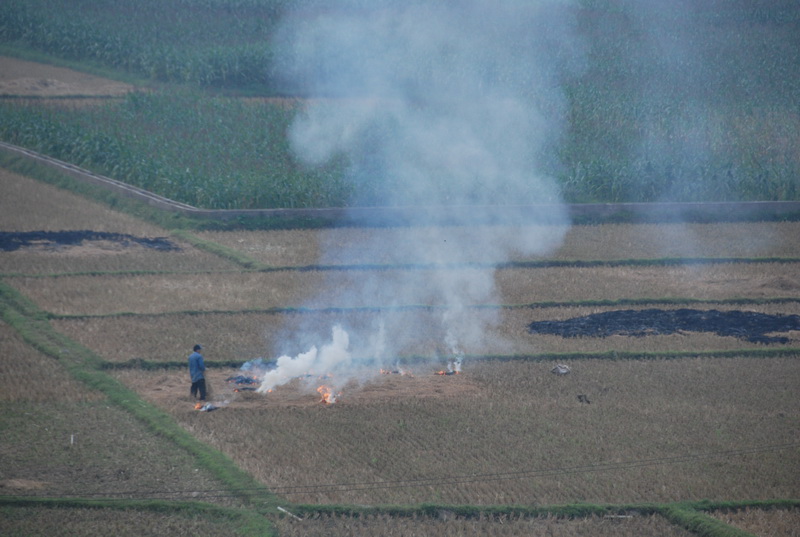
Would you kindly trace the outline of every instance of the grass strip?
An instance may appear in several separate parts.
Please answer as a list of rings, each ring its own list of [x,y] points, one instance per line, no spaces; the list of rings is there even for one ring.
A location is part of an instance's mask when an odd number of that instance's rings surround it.
[[[754,359],[800,357],[800,348],[781,348],[777,349],[741,349],[714,351],[645,351],[641,352],[625,351],[608,351],[596,353],[581,352],[502,355],[459,355],[462,359],[470,361],[510,361],[555,362],[590,360],[661,360],[695,358],[750,358]],[[98,367],[105,370],[161,370],[186,369],[186,361],[155,361],[135,358],[122,362],[103,361]],[[226,360],[205,360],[206,367],[211,369],[238,368],[245,362]],[[396,358],[396,364],[409,365],[431,363],[432,358],[428,356],[402,356]],[[443,362],[457,357],[440,355],[436,359]],[[368,363],[374,363],[375,359],[364,359]]]
[[[318,505],[300,504],[292,505],[292,513],[296,515],[325,515],[358,517],[368,515],[385,515],[395,517],[407,517],[420,516],[437,518],[446,513],[455,516],[468,519],[484,517],[519,516],[532,518],[550,516],[572,519],[594,516],[622,515],[630,513],[647,514],[656,513],[659,507],[655,504],[601,505],[579,503],[551,506],[487,505],[466,505],[426,504],[406,506],[388,505],[369,506],[357,505]]]
[[[242,253],[232,248],[227,247],[216,242],[204,240],[185,230],[173,230],[171,234],[191,244],[197,248],[208,252],[230,261],[244,268],[262,271],[268,271],[273,269]]]
[[[130,270],[108,271],[97,270],[69,272],[49,273],[35,273],[37,274],[16,272],[10,273],[0,273],[0,278],[8,278],[6,279],[19,278],[46,279],[51,278],[86,277],[122,277],[145,276],[195,275],[212,274],[226,275],[227,274],[239,274],[245,272],[255,272],[239,269],[211,269],[207,270]]]
[[[54,330],[41,312],[36,311],[35,305],[4,283],[0,282],[0,317],[19,332],[26,342],[41,352],[59,360],[74,378],[103,393],[113,402],[146,424],[153,432],[166,438],[195,457],[197,461],[229,489],[242,492],[238,495],[243,501],[274,509],[275,497],[249,475],[240,469],[224,454],[199,441],[177,424],[171,416],[141,399],[136,392],[129,389],[120,382],[102,371],[104,360],[90,350]]]
[[[471,262],[442,264],[429,263],[409,264],[379,264],[268,266],[236,250],[212,241],[202,239],[185,230],[172,230],[172,235],[187,241],[197,248],[231,261],[242,268],[244,272],[358,272],[401,271],[482,269],[493,270],[558,268],[663,267],[727,264],[785,264],[800,263],[800,258],[794,257],[718,258],[668,258],[605,260],[558,260],[524,261],[504,263],[475,263]],[[41,274],[11,273],[0,273],[0,277],[50,278],[84,276],[120,276],[194,274],[236,273],[235,269],[228,270],[180,270],[85,271]]]
[[[292,504],[292,514],[309,516],[320,515],[353,516],[376,515],[380,514],[397,517],[427,516],[438,517],[444,512],[464,518],[475,518],[491,516],[517,516],[534,517],[553,516],[572,519],[593,516],[628,516],[648,515],[656,513],[662,514],[665,509],[675,509],[693,512],[724,510],[760,509],[764,510],[800,508],[800,499],[777,499],[775,500],[753,500],[713,502],[706,500],[695,502],[665,503],[607,504],[590,504],[582,503],[546,506],[493,505],[464,505],[434,504],[428,503],[416,505],[379,505],[373,506],[338,504]],[[725,523],[718,522],[724,526],[730,528]]]
[[[330,307],[318,308],[296,307],[279,307],[230,310],[187,310],[153,313],[119,312],[100,314],[73,314],[45,313],[49,319],[89,319],[135,317],[151,317],[252,314],[327,314],[399,312],[406,311],[446,311],[449,306],[423,305],[411,305],[398,306]],[[468,309],[544,309],[590,307],[606,307],[668,305],[752,305],[785,304],[800,302],[800,297],[775,297],[770,298],[697,299],[687,298],[655,298],[545,302],[522,304],[484,304],[464,306]]]
[[[800,348],[787,347],[775,349],[742,349],[702,351],[607,351],[596,353],[585,352],[497,355],[464,356],[464,359],[475,360],[518,361],[566,361],[589,360],[655,360],[697,358],[775,358],[800,356]]]
[[[617,260],[540,260],[493,263],[468,262],[452,263],[417,263],[399,264],[309,265],[266,267],[258,269],[265,272],[282,271],[297,271],[301,272],[318,271],[370,271],[403,270],[407,271],[426,270],[490,269],[495,270],[554,268],[587,268],[632,266],[637,267],[664,266],[688,266],[726,264],[783,263],[799,263],[800,257],[693,257],[687,258],[621,259]]]
[[[681,527],[700,537],[756,537],[755,535],[725,523],[711,516],[696,510],[684,504],[671,504],[658,509],[658,512],[673,524]]]
[[[692,509],[700,511],[735,510],[742,510],[748,508],[767,510],[776,509],[793,509],[800,508],[800,499],[776,499],[772,500],[756,500],[734,501],[718,501],[704,500],[697,502],[685,502],[684,504]]]

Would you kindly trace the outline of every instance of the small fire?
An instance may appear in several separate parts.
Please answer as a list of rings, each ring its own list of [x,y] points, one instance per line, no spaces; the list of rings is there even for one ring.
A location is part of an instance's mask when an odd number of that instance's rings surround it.
[[[447,366],[447,370],[441,370],[436,373],[438,375],[456,375],[461,373],[461,366],[463,358],[459,357],[455,359],[450,361],[449,361]]]
[[[334,404],[340,394],[335,393],[329,386],[322,385],[317,388],[317,392],[321,395],[321,402],[325,404]]]

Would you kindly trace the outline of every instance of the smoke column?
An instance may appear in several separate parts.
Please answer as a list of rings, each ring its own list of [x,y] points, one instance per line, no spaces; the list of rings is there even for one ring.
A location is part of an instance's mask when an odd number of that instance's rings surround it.
[[[470,218],[479,217],[483,207],[546,204],[551,208],[534,215],[542,225],[540,231],[522,230],[523,215],[497,226],[477,227],[465,237],[442,228],[430,227],[423,243],[397,245],[411,259],[424,258],[435,264],[459,264],[477,251],[495,263],[507,260],[511,253],[542,254],[559,245],[568,224],[558,188],[552,177],[559,165],[555,152],[564,133],[567,102],[561,89],[565,80],[584,69],[583,48],[575,28],[576,4],[565,0],[519,1],[414,1],[377,0],[312,3],[287,14],[275,45],[276,55],[284,60],[282,75],[287,83],[313,98],[289,131],[293,151],[310,167],[336,159],[347,164],[346,177],[353,189],[352,206],[470,206]],[[337,306],[361,305],[378,291],[390,300],[382,305],[435,304],[446,307],[440,317],[443,351],[459,357],[484,339],[487,326],[497,322],[496,313],[477,313],[468,306],[496,301],[494,275],[491,270],[433,270],[423,286],[413,273],[390,280],[381,275],[360,274],[357,286],[338,297]],[[354,366],[353,356],[371,356],[375,361],[392,360],[395,350],[414,334],[382,319],[368,335],[354,334],[348,343],[357,345],[344,361]],[[386,244],[359,243],[359,249],[386,249]],[[334,252],[340,258],[348,252]]]

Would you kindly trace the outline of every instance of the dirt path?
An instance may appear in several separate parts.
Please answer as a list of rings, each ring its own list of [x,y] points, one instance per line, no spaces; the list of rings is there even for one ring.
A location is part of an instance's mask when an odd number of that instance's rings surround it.
[[[134,86],[60,67],[32,62],[4,56],[0,56],[0,96],[58,97],[81,96],[120,96],[135,89]]]

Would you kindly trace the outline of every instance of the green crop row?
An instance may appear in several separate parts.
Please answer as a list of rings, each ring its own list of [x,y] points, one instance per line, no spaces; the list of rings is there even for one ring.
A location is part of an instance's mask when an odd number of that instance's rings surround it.
[[[159,81],[189,83],[204,86],[269,86],[271,80],[269,69],[272,57],[268,40],[283,1],[260,2],[236,0],[159,2],[155,0],[143,0],[135,3],[74,0],[59,1],[31,0],[9,0],[0,5],[0,41],[41,51],[57,57],[91,62]]]
[[[800,53],[795,36],[800,34],[800,4],[786,0],[770,2],[734,1],[665,16],[666,8],[655,9],[653,17],[642,19],[626,3],[615,0],[579,1],[579,30],[587,58],[585,71],[564,83],[567,115],[563,135],[551,141],[546,170],[531,170],[532,177],[543,171],[557,177],[566,202],[604,202],[800,200]],[[2,109],[2,139],[75,163],[177,200],[204,208],[251,208],[343,206],[352,203],[383,205],[382,192],[392,199],[403,184],[382,185],[383,177],[361,177],[359,184],[347,183],[344,158],[318,169],[305,168],[293,158],[284,132],[297,110],[267,104],[249,105],[187,93],[168,85],[160,95],[133,95],[120,105],[70,112]],[[311,21],[316,9],[336,4],[322,0],[144,0],[132,4],[103,0],[8,0],[0,4],[0,43],[136,74],[158,81],[276,94],[290,90],[278,76],[281,58],[272,51],[271,40],[285,10],[305,8]],[[661,30],[679,45],[668,51],[649,32]]]
[[[208,96],[198,92],[174,90],[151,94],[135,93],[120,102],[110,102],[102,106],[72,110],[6,103],[0,106],[0,138],[185,203],[210,209],[239,209],[348,206],[355,187],[346,180],[344,157],[317,169],[302,165],[293,154],[285,134],[299,108],[267,102],[247,102],[230,98]],[[593,148],[593,141],[577,139],[586,135],[583,122],[576,122],[564,147],[566,166],[560,179],[568,202],[780,200],[800,200],[800,114],[796,115],[792,129],[776,130],[787,119],[726,116],[723,121],[735,123],[712,141],[718,153],[701,164],[672,162],[657,168],[643,156],[623,156]]]
[[[289,149],[285,131],[295,112],[281,105],[208,96],[195,92],[170,92],[172,93],[131,94],[124,101],[99,107],[68,110],[8,104],[0,106],[0,138],[7,142],[26,147],[156,193],[194,206],[216,209],[283,208],[345,205],[349,194],[337,164],[309,170],[296,162]]]

